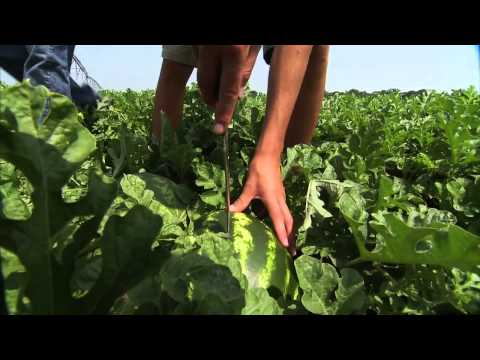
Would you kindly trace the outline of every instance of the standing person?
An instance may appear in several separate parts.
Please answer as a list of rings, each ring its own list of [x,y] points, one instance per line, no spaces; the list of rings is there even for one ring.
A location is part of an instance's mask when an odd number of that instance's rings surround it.
[[[78,108],[95,107],[99,98],[98,94],[89,86],[85,84],[81,86],[76,83],[70,76],[70,71],[74,53],[75,45],[0,45],[0,66],[13,77],[18,81],[29,79],[33,85],[45,85],[50,91],[62,94],[72,99]]]
[[[231,206],[230,211],[237,212],[244,211],[253,199],[260,199],[264,204],[272,220],[277,237],[281,244],[295,255],[294,223],[286,202],[286,196],[281,175],[281,155],[285,146],[311,142],[324,96],[329,47],[325,45],[278,45],[276,46],[264,46],[264,59],[270,65],[265,123],[249,168],[247,179],[240,196]],[[152,129],[154,139],[159,137],[161,128],[160,111],[164,111],[175,129],[181,121],[185,86],[196,64],[198,68],[198,83],[203,99],[215,112],[215,122],[213,130],[216,134],[223,134],[225,127],[231,122],[235,107],[242,90],[250,76],[260,47],[254,45],[204,46],[177,45],[164,48],[162,68],[156,93]]]

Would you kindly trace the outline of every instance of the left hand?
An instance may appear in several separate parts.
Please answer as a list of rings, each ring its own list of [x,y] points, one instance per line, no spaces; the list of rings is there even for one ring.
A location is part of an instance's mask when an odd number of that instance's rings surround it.
[[[286,203],[286,196],[282,180],[280,168],[280,162],[277,158],[266,155],[256,155],[253,159],[250,165],[247,179],[242,192],[238,199],[230,206],[230,211],[235,212],[241,212],[246,209],[253,199],[259,198],[265,205],[267,209],[274,226],[275,232],[282,246],[288,249],[293,257],[296,253],[293,223],[293,219]]]

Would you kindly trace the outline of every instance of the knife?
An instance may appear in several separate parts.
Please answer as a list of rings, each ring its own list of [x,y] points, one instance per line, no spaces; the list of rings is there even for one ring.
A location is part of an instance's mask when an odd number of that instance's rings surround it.
[[[226,204],[227,226],[227,233],[229,238],[232,238],[232,230],[231,213],[229,209],[230,207],[230,179],[229,156],[229,149],[228,126],[226,126],[225,129],[223,145],[224,155],[225,178],[226,194]]]

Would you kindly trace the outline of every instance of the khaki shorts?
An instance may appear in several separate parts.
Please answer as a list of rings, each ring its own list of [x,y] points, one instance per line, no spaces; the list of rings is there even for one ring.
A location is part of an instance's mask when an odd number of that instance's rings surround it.
[[[178,63],[195,67],[197,63],[198,55],[195,49],[192,45],[163,45],[162,56],[164,58]],[[275,45],[263,45],[263,55],[266,62],[270,64],[271,51]]]

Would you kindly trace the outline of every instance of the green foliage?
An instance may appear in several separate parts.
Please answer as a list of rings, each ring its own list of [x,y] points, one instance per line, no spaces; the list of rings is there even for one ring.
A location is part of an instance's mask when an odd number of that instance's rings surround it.
[[[0,246],[10,312],[24,314],[350,314],[403,314],[480,313],[480,96],[473,88],[446,93],[427,91],[404,93],[394,90],[369,94],[356,91],[327,94],[311,146],[301,144],[285,150],[281,166],[289,208],[294,216],[299,256],[294,262],[292,276],[299,286],[291,299],[255,283],[246,265],[254,258],[245,249],[253,248],[257,258],[267,259],[269,251],[265,227],[249,209],[248,226],[238,225],[233,242],[225,237],[222,228],[204,222],[212,212],[223,208],[225,188],[221,138],[211,134],[212,113],[202,101],[196,84],[187,89],[182,124],[175,132],[163,115],[164,136],[159,144],[151,144],[150,133],[154,91],[106,91],[93,121],[87,123],[69,100],[44,88],[21,84],[0,87]],[[230,133],[232,190],[233,199],[240,194],[265,114],[266,95],[248,91],[237,107]],[[43,125],[37,122],[48,98],[52,106]]]

